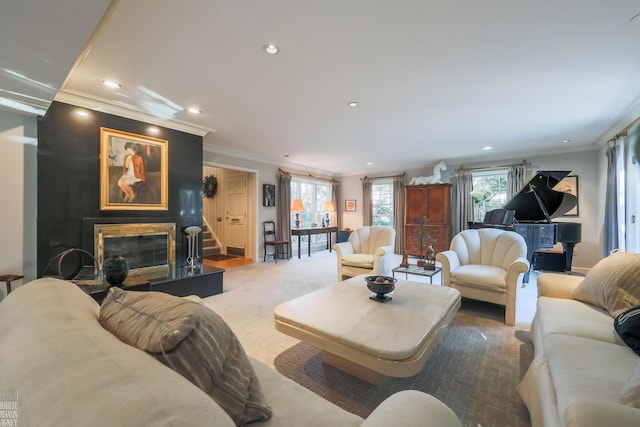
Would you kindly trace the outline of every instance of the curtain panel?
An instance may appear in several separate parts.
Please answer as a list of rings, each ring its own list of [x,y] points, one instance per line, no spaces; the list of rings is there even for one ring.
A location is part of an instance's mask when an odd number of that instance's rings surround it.
[[[362,179],[363,191],[363,225],[368,226],[372,225],[372,218],[373,214],[372,210],[371,193],[371,179],[366,177]]]
[[[452,225],[452,235],[454,236],[461,231],[467,229],[468,225],[468,222],[473,220],[473,202],[471,194],[473,187],[473,180],[472,171],[468,169],[460,169],[456,171],[455,180],[455,208],[456,212],[455,216],[455,220]]]
[[[277,210],[276,215],[277,219],[276,232],[279,239],[285,239],[289,240],[289,246],[288,253],[291,254],[291,240],[290,236],[291,224],[291,216],[290,212],[291,204],[291,181],[292,177],[290,173],[280,171],[278,179],[277,201],[276,208]]]
[[[394,210],[394,228],[396,232],[395,247],[395,253],[403,253],[405,246],[404,226],[405,208],[405,174],[393,177]]]

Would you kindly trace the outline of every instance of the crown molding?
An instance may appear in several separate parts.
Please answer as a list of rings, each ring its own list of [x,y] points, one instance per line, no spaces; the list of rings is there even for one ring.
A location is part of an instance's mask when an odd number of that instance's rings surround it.
[[[164,119],[150,114],[144,113],[128,108],[114,105],[104,99],[68,90],[62,90],[54,97],[54,101],[65,103],[96,111],[102,112],[119,116],[152,124],[203,137],[214,130],[200,127],[188,123],[175,120]]]

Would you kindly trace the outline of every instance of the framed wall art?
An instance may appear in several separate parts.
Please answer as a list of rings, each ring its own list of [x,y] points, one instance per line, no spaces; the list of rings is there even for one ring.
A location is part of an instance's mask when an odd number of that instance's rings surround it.
[[[100,210],[168,210],[168,141],[107,128],[100,128]]]
[[[577,197],[577,201],[576,206],[572,209],[565,213],[563,216],[579,216],[579,204],[578,181],[578,175],[569,175],[564,178],[553,187],[553,190],[559,191],[571,194]]]
[[[270,207],[275,207],[275,185],[269,184],[263,184],[263,206]]]
[[[349,200],[345,200],[345,211],[348,212],[355,212],[356,210],[356,200],[351,199]]]

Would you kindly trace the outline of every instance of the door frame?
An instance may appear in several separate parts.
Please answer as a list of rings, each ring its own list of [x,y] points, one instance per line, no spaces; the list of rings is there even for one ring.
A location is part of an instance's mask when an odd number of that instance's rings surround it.
[[[259,225],[258,222],[259,191],[258,187],[259,179],[259,171],[256,169],[209,161],[203,161],[203,165],[221,168],[231,170],[247,172],[247,232],[248,236],[247,241],[248,248],[245,252],[245,258],[257,263],[258,256],[259,238],[257,230]]]

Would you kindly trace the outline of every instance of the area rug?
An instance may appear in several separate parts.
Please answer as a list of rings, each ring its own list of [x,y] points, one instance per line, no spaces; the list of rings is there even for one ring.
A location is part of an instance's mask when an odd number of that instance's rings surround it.
[[[214,255],[206,257],[205,258],[212,261],[222,261],[226,260],[233,259],[237,258],[237,256],[228,255],[218,254],[219,255]]]
[[[275,360],[275,367],[282,374],[350,412],[366,417],[385,399],[396,392],[409,389],[420,390],[437,397],[453,410],[465,426],[503,426],[526,427],[531,425],[527,409],[517,396],[516,388],[533,355],[533,349],[528,340],[527,332],[504,325],[500,310],[487,310],[486,303],[464,300],[462,307],[421,373],[411,378],[391,378],[381,385],[375,386],[322,363],[319,349],[304,343],[298,343],[278,355]]]

